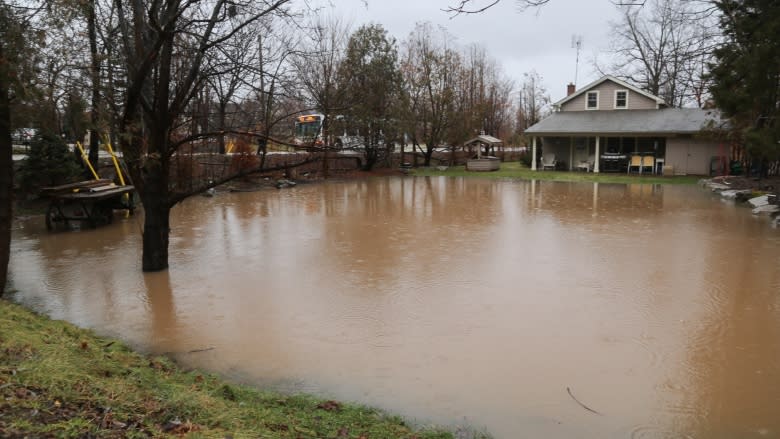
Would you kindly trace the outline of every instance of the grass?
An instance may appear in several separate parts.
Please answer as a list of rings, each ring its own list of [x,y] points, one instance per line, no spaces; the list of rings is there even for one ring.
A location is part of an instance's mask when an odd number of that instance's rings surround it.
[[[182,370],[165,357],[147,357],[134,352],[121,342],[99,337],[90,331],[38,315],[5,300],[0,300],[0,437],[103,437],[107,438],[134,437],[336,438],[408,438],[427,439],[452,438],[452,433],[440,430],[416,431],[401,419],[373,409],[334,401],[322,401],[309,396],[293,396],[261,391],[227,382],[215,376],[201,372]]]
[[[420,168],[412,170],[411,174],[417,176],[443,176],[511,179],[564,181],[569,182],[589,182],[635,184],[695,184],[702,177],[692,176],[660,176],[656,175],[648,176],[633,174],[629,175],[621,173],[594,173],[555,171],[533,171],[518,162],[502,162],[500,170],[489,172],[474,172],[466,171],[464,166],[450,167],[443,171],[434,168]]]

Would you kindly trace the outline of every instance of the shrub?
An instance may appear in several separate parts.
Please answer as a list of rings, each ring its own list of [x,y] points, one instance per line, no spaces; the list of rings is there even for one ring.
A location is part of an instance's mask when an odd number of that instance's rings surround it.
[[[51,134],[42,134],[34,139],[31,144],[28,157],[23,160],[17,176],[17,180],[22,191],[29,193],[38,193],[42,187],[58,185],[76,181],[81,177],[82,170],[75,160],[74,156],[61,138]]]
[[[525,151],[520,153],[519,157],[519,161],[525,166],[530,168],[532,164],[532,155],[527,151]]]

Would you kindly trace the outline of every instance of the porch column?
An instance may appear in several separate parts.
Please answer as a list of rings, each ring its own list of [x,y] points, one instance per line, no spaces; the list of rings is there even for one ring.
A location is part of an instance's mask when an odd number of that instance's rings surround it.
[[[595,173],[599,173],[600,171],[599,167],[600,157],[600,137],[597,136],[595,139],[595,151],[594,168],[593,172]]]
[[[569,166],[569,171],[573,171],[573,160],[574,142],[574,138],[570,137]]]
[[[531,170],[536,171],[537,169],[537,147],[536,136],[532,137],[532,163]]]

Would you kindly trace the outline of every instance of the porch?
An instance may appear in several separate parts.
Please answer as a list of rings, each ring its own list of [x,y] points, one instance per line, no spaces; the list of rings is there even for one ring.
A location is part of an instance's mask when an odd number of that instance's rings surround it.
[[[659,174],[663,173],[666,160],[666,138],[653,136],[545,136],[532,138],[532,170],[551,168],[550,163],[555,170],[581,171],[598,173],[602,172]]]

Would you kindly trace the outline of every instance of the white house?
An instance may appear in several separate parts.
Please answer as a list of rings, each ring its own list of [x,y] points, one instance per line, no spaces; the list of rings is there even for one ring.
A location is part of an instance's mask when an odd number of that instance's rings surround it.
[[[554,154],[558,169],[584,169],[596,172],[627,172],[632,161],[644,158],[642,172],[658,172],[664,171],[678,175],[692,174],[703,175],[709,174],[713,161],[728,160],[729,146],[707,135],[701,129],[724,124],[718,111],[712,110],[681,108],[668,108],[662,99],[611,76],[605,76],[577,91],[571,83],[568,88],[568,96],[554,104],[554,113],[526,130],[526,134],[532,136],[532,169],[537,170],[540,146],[547,158]]]

